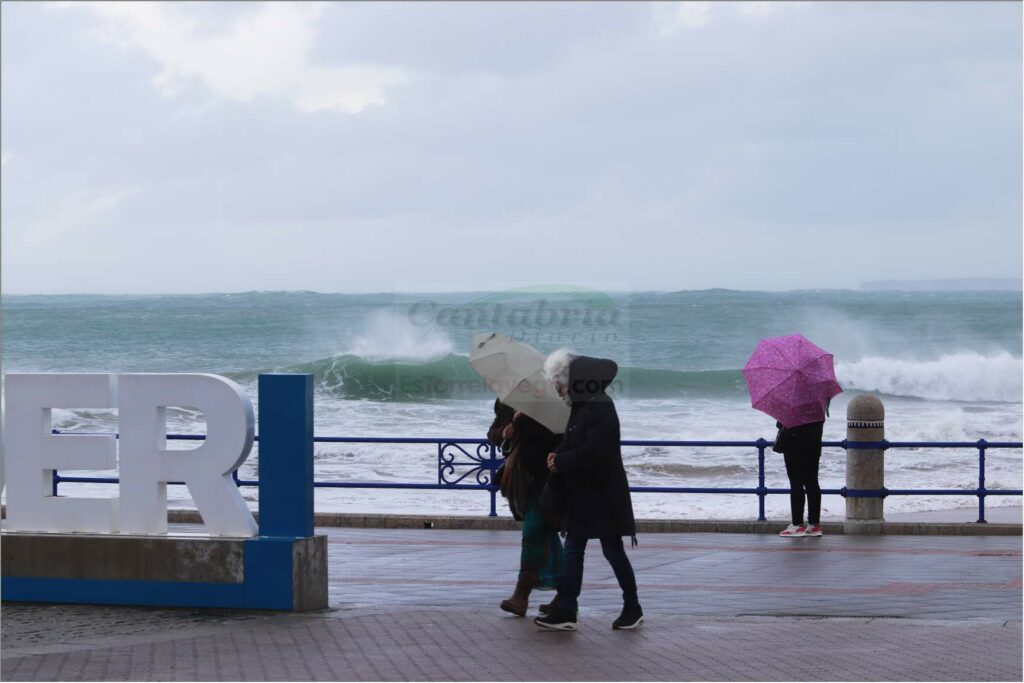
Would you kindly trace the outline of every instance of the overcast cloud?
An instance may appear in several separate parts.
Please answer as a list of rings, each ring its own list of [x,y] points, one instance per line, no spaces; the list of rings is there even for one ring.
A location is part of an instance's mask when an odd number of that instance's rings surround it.
[[[415,3],[152,3],[2,3],[2,286],[6,293],[179,292],[299,289],[346,291],[469,289],[554,282],[611,283],[634,289],[855,287],[866,279],[1021,276],[1022,44],[1020,3]]]

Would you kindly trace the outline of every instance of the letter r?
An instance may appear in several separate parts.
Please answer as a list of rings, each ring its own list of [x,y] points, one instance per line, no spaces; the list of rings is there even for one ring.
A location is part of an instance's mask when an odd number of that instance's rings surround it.
[[[232,472],[243,463],[251,449],[254,436],[254,414],[252,404],[235,383],[221,377],[205,374],[121,374],[119,380],[121,437],[120,450],[121,500],[121,531],[127,533],[152,534],[167,533],[166,484],[172,481],[185,482],[210,533],[216,535],[249,537],[257,534],[257,526],[232,478]],[[167,406],[186,406],[199,409],[207,418],[207,439],[197,448],[186,450],[166,450],[166,410]]]

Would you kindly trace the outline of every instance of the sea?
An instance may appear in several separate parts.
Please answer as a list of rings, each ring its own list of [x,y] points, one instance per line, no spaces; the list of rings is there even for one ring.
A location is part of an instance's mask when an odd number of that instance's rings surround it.
[[[621,292],[558,285],[488,292],[348,294],[267,291],[192,295],[27,295],[2,297],[2,372],[196,372],[221,374],[240,384],[258,408],[256,384],[260,372],[304,372],[315,376],[315,431],[319,436],[481,438],[492,420],[493,396],[467,363],[473,334],[499,331],[547,353],[559,348],[615,359],[621,370],[612,388],[625,440],[750,440],[775,437],[774,420],[752,408],[740,370],[761,338],[799,332],[834,355],[837,376],[845,391],[832,401],[824,439],[843,440],[847,403],[861,392],[875,393],[885,403],[887,439],[903,441],[1020,441],[1022,437],[1022,297],[1019,291],[928,292],[820,290],[777,292],[717,290],[665,292]],[[757,454],[755,448],[650,446],[625,446],[622,457],[633,486],[752,487],[757,485]],[[318,481],[437,483],[437,447],[431,444],[341,444],[316,445],[315,468]],[[489,494],[475,490],[317,489],[318,511],[476,515],[488,513]],[[920,448],[886,453],[887,488],[971,489],[977,486],[978,450]],[[641,518],[757,518],[757,497],[749,494],[635,493],[635,514]],[[116,432],[116,410],[54,410],[55,427],[69,432]],[[1022,454],[1019,450],[991,450],[987,457],[987,488],[1022,488]],[[977,506],[977,497],[965,496],[892,496],[885,501],[887,513]],[[822,454],[822,487],[845,485],[845,454],[832,447]],[[170,433],[204,433],[206,419],[193,408],[169,409]],[[114,496],[115,485],[68,484],[61,485],[61,495]],[[767,486],[787,486],[781,455],[766,454]],[[773,494],[766,505],[770,519],[787,517],[787,496]],[[171,507],[192,507],[186,487],[171,486]],[[842,516],[843,498],[825,495],[823,515]],[[257,450],[240,470],[243,478],[256,476]],[[1020,505],[1020,498],[992,496],[987,505]],[[255,506],[257,489],[244,487],[244,496]],[[510,514],[499,498],[498,514]]]

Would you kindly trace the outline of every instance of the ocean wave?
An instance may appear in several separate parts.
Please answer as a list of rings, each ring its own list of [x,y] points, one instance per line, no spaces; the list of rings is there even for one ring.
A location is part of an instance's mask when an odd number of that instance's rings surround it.
[[[855,362],[837,364],[837,376],[841,385],[847,389],[878,392],[884,394],[936,400],[1020,403],[1022,392],[1022,359],[1005,352],[988,355],[971,352],[963,352],[940,356],[937,360],[921,361],[902,360],[883,357],[867,357]]]
[[[397,358],[378,352],[367,355],[347,353],[278,369],[285,372],[312,373],[321,391],[344,399],[409,402],[453,399],[475,399],[493,397],[491,390],[469,364],[466,356],[454,353],[436,354],[445,347],[438,345],[426,359],[417,359],[414,354],[395,354]],[[837,376],[843,389],[930,400],[1006,403],[1020,403],[1022,388],[1022,360],[1007,353],[988,355],[964,352],[929,361],[913,361],[882,357],[867,357],[854,362],[836,363]],[[616,398],[648,399],[695,397],[747,399],[747,391],[741,372],[737,370],[681,371],[622,366],[609,391]],[[257,373],[230,373],[235,380],[252,380]]]
[[[410,362],[433,361],[441,359],[453,353],[453,346],[449,337],[443,331],[433,327],[421,328],[412,324],[408,317],[402,316],[389,309],[375,311],[364,322],[362,333],[354,338],[351,346],[344,355],[359,357],[369,361],[391,361]]]
[[[640,473],[662,477],[740,477],[756,472],[756,463],[749,466],[737,464],[721,464],[699,465],[674,462],[676,463],[648,463],[630,464],[630,468]]]
[[[353,354],[342,354],[286,368],[284,372],[311,373],[321,390],[343,398],[385,401],[425,401],[441,399],[466,398],[493,395],[482,379],[469,365],[466,357],[450,353],[438,359],[418,362],[392,359],[369,359]]]
[[[657,398],[681,395],[710,395],[714,396],[733,395],[746,396],[746,388],[741,372],[737,370],[717,370],[683,371],[629,367],[622,367],[611,389],[613,394],[636,398]]]
[[[483,380],[471,367],[466,356],[450,353],[434,359],[421,361],[373,357],[367,358],[357,354],[348,353],[283,368],[283,372],[312,373],[321,391],[343,398],[388,401],[420,401],[492,397],[493,393]],[[658,398],[694,394],[741,394],[745,391],[741,373],[733,370],[689,372],[623,367],[609,391],[617,397],[640,398]]]

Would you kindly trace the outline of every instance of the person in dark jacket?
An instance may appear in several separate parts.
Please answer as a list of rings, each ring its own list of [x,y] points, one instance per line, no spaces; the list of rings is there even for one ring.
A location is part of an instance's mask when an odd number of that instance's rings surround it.
[[[571,355],[562,349],[552,354],[545,365],[545,374],[555,385],[560,396],[572,405],[564,441],[548,458],[548,468],[562,480],[567,501],[565,520],[565,575],[554,608],[534,621],[539,627],[554,630],[575,630],[579,595],[581,591],[585,548],[589,539],[599,539],[605,557],[611,565],[623,593],[624,608],[613,624],[613,629],[633,629],[643,622],[634,571],[624,549],[622,536],[630,536],[635,544],[636,528],[628,483],[621,456],[619,421],[615,407],[605,390],[617,374],[618,366],[611,360]]]
[[[820,522],[821,500],[821,491],[818,479],[818,475],[821,452],[824,420],[788,428],[777,422],[778,433],[773,450],[783,453],[787,475],[790,483],[791,523],[788,527],[780,532],[779,536],[794,538],[807,536],[818,537],[823,536]],[[805,498],[807,509],[807,523],[804,522]]]
[[[534,588],[553,589],[562,581],[563,567],[563,548],[557,530],[548,526],[538,504],[540,494],[550,475],[546,465],[547,454],[558,445],[562,438],[533,419],[496,399],[494,409],[496,418],[488,431],[488,441],[497,446],[504,446],[507,455],[498,484],[515,518],[523,522],[519,572],[513,595],[500,603],[500,608],[517,616],[525,616],[530,594]]]

